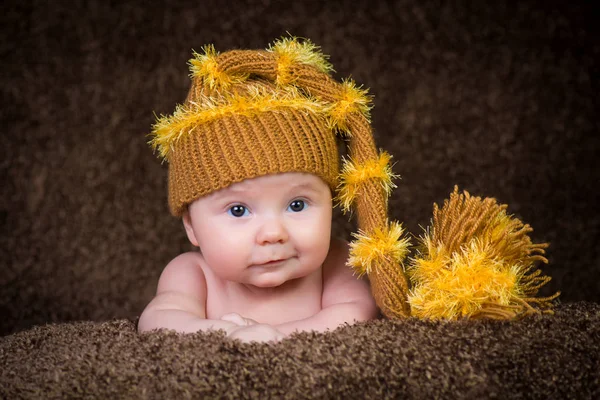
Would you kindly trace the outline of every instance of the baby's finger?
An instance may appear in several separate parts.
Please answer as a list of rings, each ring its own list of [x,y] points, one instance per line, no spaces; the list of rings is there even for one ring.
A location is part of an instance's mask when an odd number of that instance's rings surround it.
[[[228,321],[240,326],[247,326],[248,324],[245,318],[244,318],[240,315],[236,313],[227,313],[229,314],[224,314],[221,318],[221,320]]]
[[[244,318],[246,322],[246,325],[249,326],[258,324],[260,323],[255,320],[248,318]]]
[[[245,343],[252,342],[277,342],[286,337],[282,333],[270,326],[265,324],[258,324],[256,325],[238,329],[229,334],[229,337],[233,339],[238,339]]]

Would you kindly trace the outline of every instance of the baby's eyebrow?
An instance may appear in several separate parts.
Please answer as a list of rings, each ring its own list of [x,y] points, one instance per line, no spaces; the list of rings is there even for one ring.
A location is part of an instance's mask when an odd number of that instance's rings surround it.
[[[247,194],[252,191],[251,190],[244,188],[234,188],[228,187],[217,191],[213,193],[214,197],[215,200],[229,197],[233,197],[240,196],[246,194]]]
[[[238,185],[239,186],[225,188],[212,193],[211,196],[216,200],[226,199],[232,197],[253,196],[257,192],[256,188],[250,186]],[[292,183],[286,188],[282,188],[282,190],[286,190],[290,193],[300,191],[309,192],[312,194],[318,194],[319,190],[312,184],[308,182],[303,182],[299,183]]]
[[[319,191],[314,185],[304,182],[306,183],[300,183],[294,184],[290,187],[290,191],[299,191],[297,190],[305,191],[309,191],[313,193],[319,193]]]

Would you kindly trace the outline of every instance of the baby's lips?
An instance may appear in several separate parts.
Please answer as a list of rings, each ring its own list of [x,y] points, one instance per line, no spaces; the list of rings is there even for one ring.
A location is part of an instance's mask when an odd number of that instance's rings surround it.
[[[278,258],[280,259],[273,259],[259,264],[259,265],[263,265],[275,263],[287,260],[283,258]]]
[[[282,262],[287,260],[291,258],[292,257],[279,257],[277,258],[272,258],[258,262],[251,263],[253,264],[251,265],[262,266],[267,265],[273,263]]]
[[[268,267],[278,265],[278,264],[286,261],[286,259],[277,259],[279,260],[274,260],[262,263],[258,263],[252,265],[254,266],[259,267]]]

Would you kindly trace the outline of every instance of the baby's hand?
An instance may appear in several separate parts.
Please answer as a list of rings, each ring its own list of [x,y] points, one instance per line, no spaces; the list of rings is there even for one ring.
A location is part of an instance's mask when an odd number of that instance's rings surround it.
[[[231,322],[241,327],[254,325],[258,324],[258,322],[254,320],[247,318],[243,317],[239,314],[235,313],[229,313],[229,314],[222,315],[221,320]]]
[[[254,324],[249,326],[241,327],[229,332],[229,337],[233,339],[239,339],[245,343],[254,341],[259,342],[269,342],[271,341],[276,342],[284,338],[286,336],[269,324]]]

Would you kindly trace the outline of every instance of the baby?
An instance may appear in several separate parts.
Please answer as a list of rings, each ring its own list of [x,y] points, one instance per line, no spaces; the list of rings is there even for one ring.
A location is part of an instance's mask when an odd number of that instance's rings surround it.
[[[392,279],[396,288],[405,284],[404,275],[398,272],[397,262],[405,254],[399,226],[387,221],[387,197],[393,185],[388,154],[376,152],[368,119],[368,101],[364,92],[348,81],[338,83],[329,76],[331,67],[314,45],[291,38],[278,41],[266,51],[236,50],[218,54],[210,47],[190,61],[193,80],[186,102],[170,117],[161,117],[154,127],[152,144],[169,163],[169,205],[173,214],[182,218],[188,239],[200,250],[179,255],[169,263],[160,277],[156,295],[141,314],[138,327],[140,333],[161,327],[183,332],[222,329],[229,337],[249,341],[276,341],[296,331],[330,331],[341,325],[375,318],[378,314],[376,299],[383,310],[406,314],[404,293],[385,291]],[[337,189],[337,200],[346,211],[353,205],[357,208],[361,233],[352,245],[331,238],[332,195]],[[340,175],[336,135],[340,133],[350,138],[350,157]],[[370,285],[362,276],[391,263],[393,268],[382,268]]]
[[[164,327],[183,332],[192,332],[209,329],[224,329],[231,338],[260,341],[277,340],[296,330],[311,330],[322,331],[335,328],[346,322],[361,321],[375,318],[377,311],[367,283],[356,278],[346,265],[347,247],[345,243],[330,240],[332,200],[329,187],[317,176],[304,173],[283,173],[246,180],[202,197],[191,204],[183,219],[188,239],[202,251],[186,253],[174,259],[165,269],[160,278],[156,296],[143,313],[139,323],[140,331]]]

